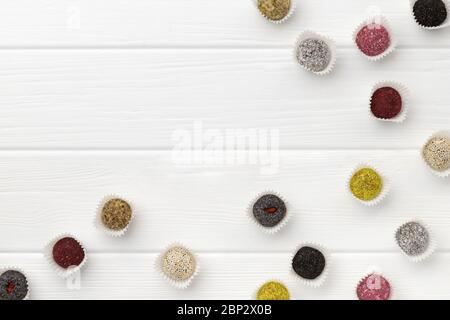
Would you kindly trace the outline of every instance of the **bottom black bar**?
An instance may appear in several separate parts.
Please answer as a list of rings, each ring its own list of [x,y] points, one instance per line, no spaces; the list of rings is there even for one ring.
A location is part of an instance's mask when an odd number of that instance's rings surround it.
[[[391,309],[401,310],[402,318],[412,315],[417,315],[423,311],[430,310],[437,311],[435,307],[448,308],[447,301],[429,301],[425,302],[409,301],[304,301],[255,301],[251,300],[245,301],[204,301],[188,300],[182,301],[178,300],[126,301],[102,301],[0,301],[0,311],[1,317],[11,314],[16,316],[20,313],[28,311],[44,311],[50,318],[52,314],[51,310],[55,310],[54,315],[61,316],[62,312],[72,318],[89,316],[94,313],[115,319],[127,319],[131,315],[145,315],[143,319],[282,319],[282,317],[296,319],[302,319],[306,316],[315,315],[319,317],[330,316],[334,319],[338,316],[348,317],[352,314],[380,316]],[[430,309],[432,304],[434,309]]]

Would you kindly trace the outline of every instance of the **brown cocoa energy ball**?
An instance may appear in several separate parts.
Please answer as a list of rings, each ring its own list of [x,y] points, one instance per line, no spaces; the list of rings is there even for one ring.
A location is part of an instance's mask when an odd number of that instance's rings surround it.
[[[258,8],[263,16],[270,20],[277,21],[281,20],[287,16],[290,10],[291,6],[291,0],[258,0],[257,2]]]
[[[102,209],[101,216],[102,223],[109,229],[114,230],[122,230],[128,226],[132,217],[132,210],[130,205],[124,200],[117,198],[113,198],[105,203]]]

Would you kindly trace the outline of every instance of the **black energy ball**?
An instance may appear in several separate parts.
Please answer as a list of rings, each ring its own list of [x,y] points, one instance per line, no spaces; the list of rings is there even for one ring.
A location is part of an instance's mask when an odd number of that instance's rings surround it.
[[[445,3],[441,0],[419,0],[414,3],[413,11],[416,21],[421,25],[428,27],[435,27],[439,26],[444,23],[447,18],[447,9]]]
[[[294,257],[292,261],[292,267],[294,270],[300,277],[311,280],[315,279],[321,275],[325,268],[326,264],[325,256],[318,250],[312,247],[304,246],[298,250]]]

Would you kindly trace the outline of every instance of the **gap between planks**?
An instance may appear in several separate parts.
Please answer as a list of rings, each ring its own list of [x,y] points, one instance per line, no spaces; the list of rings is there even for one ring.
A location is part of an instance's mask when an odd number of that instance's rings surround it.
[[[181,45],[115,45],[71,45],[63,46],[50,45],[8,46],[4,46],[0,45],[0,51],[27,51],[32,50],[47,51],[45,50],[53,51],[57,50],[64,51],[93,51],[97,50],[102,51],[111,51],[122,50],[139,51],[174,50],[244,50],[279,50],[294,49],[295,39],[292,44],[280,45],[200,45]],[[445,44],[438,47],[432,47],[416,45],[397,45],[396,50],[449,50],[450,48],[450,44]],[[352,45],[341,45],[337,44],[337,50],[357,50],[356,46]]]
[[[292,254],[293,250],[279,250],[281,251],[269,250],[264,252],[252,250],[244,251],[246,250],[232,250],[228,251],[224,250],[194,250],[195,253],[201,255],[257,255],[261,256],[268,255],[285,255]],[[331,250],[327,248],[327,253],[334,255],[401,255],[402,253],[400,249],[385,250],[367,249],[351,249],[353,250],[335,249]],[[160,255],[162,250],[138,250],[116,251],[104,249],[102,250],[92,250],[86,249],[88,255]],[[2,250],[0,250],[0,255],[43,255],[43,250],[22,250],[18,249],[13,251]],[[433,254],[450,254],[450,248],[444,249],[437,248],[439,249],[434,250]]]

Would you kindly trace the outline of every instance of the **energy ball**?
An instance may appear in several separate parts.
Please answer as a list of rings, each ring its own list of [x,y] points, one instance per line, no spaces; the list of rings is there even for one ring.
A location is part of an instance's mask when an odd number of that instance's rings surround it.
[[[265,227],[273,227],[277,225],[285,218],[287,211],[284,201],[277,196],[272,194],[267,194],[259,198],[254,204],[252,210],[254,217],[258,223]]]
[[[299,43],[296,49],[296,56],[299,64],[304,67],[308,70],[315,72],[320,72],[326,69],[330,63],[331,59],[331,50],[327,43],[324,40],[312,38],[307,38]]]
[[[363,27],[357,34],[356,39],[356,43],[361,52],[368,56],[372,57],[377,56],[381,54],[386,51],[389,47],[391,42],[390,36],[388,30],[381,24],[372,23]]]
[[[413,7],[413,11],[416,22],[421,25],[427,27],[437,27],[443,24],[446,20],[448,15],[447,10],[445,3],[441,0],[419,0],[415,2]]]
[[[357,198],[363,201],[369,201],[373,200],[379,196],[382,190],[383,184],[381,176],[374,170],[370,168],[361,168],[356,172],[352,175],[350,182],[350,189],[353,195]]]
[[[165,275],[170,279],[176,281],[184,281],[188,279],[194,275],[196,268],[196,261],[194,255],[187,249],[180,246],[176,246],[171,248],[166,251],[162,258],[162,270]]]
[[[287,16],[290,10],[291,6],[291,0],[258,0],[257,2],[258,8],[263,16],[270,20],[277,21],[281,20]]]
[[[427,164],[434,170],[441,172],[450,169],[450,138],[443,136],[437,136],[432,138],[427,142],[423,148],[422,153],[424,159]]]
[[[315,279],[320,276],[323,272],[326,265],[326,261],[325,257],[322,252],[314,248],[308,246],[304,246],[298,250],[294,257],[292,261],[292,267],[296,274],[303,278],[311,280]]]
[[[110,200],[105,203],[102,209],[101,216],[102,223],[109,229],[119,231],[117,230],[122,230],[127,227],[131,220],[132,216],[132,210],[130,205],[125,201],[121,199],[115,198]]]
[[[85,258],[85,253],[83,248],[79,242],[75,239],[71,237],[64,237],[55,243],[52,250],[53,258],[56,264],[65,269],[75,266],[79,266],[83,262]]]
[[[23,300],[27,296],[28,292],[28,284],[25,275],[18,271],[14,270],[8,270],[0,275],[0,300]]]
[[[391,295],[391,288],[390,284],[387,279],[382,276],[378,274],[370,274],[362,279],[358,284],[356,291],[357,296],[359,300],[388,300]]]
[[[412,256],[417,256],[425,253],[429,246],[429,236],[428,232],[425,227],[420,224],[416,222],[409,222],[402,225],[397,231],[395,236],[397,242],[400,247],[407,255]]]
[[[373,94],[371,98],[371,111],[374,116],[380,119],[390,119],[394,118],[401,112],[402,108],[402,98],[400,94],[396,89],[389,87],[383,87],[376,90]]]
[[[257,293],[257,300],[288,300],[290,299],[290,295],[288,290],[282,283],[275,281],[271,281],[262,285],[259,289]]]

